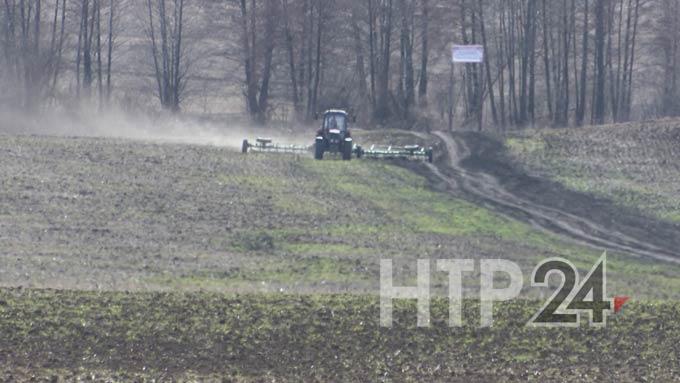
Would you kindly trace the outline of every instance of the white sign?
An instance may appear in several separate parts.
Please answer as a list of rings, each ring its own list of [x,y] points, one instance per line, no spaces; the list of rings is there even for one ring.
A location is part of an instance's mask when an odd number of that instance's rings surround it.
[[[457,45],[453,46],[452,53],[453,63],[484,63],[484,47],[480,45],[469,45],[463,46]]]

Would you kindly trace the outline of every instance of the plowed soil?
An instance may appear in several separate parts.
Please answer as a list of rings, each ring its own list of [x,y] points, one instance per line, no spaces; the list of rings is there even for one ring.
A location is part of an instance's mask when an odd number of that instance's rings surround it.
[[[363,142],[417,143],[435,146],[438,154],[434,165],[402,161],[312,161],[308,156],[241,154],[229,148],[113,139],[0,135],[0,381],[327,381],[680,381],[680,331],[677,322],[680,293],[680,227],[673,213],[679,186],[676,127],[630,126],[576,132],[548,131],[500,138],[472,133],[363,132],[356,135]],[[525,288],[522,300],[499,305],[493,329],[478,329],[479,307],[473,300],[466,303],[463,328],[448,328],[446,300],[436,299],[432,306],[433,327],[417,330],[413,303],[398,302],[394,329],[379,328],[379,259],[392,258],[400,271],[395,284],[414,284],[414,263],[419,258],[505,258],[518,262],[527,276],[540,259],[563,256],[587,271],[604,250],[608,250],[608,295],[631,295],[632,301],[602,329],[532,329],[524,326],[547,295]],[[447,291],[446,276],[434,274],[435,296]],[[480,279],[476,272],[464,281],[474,297]],[[642,184],[654,193],[638,193]]]

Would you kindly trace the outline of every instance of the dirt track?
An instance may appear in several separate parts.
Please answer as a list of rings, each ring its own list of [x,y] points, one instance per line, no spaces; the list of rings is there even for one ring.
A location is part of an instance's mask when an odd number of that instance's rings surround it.
[[[674,249],[678,249],[677,226],[652,220],[618,208],[607,201],[600,201],[585,194],[569,191],[550,181],[530,177],[516,170],[502,158],[501,144],[482,136],[474,134],[457,134],[453,136],[441,131],[432,133],[445,144],[446,154],[434,165],[428,165],[432,172],[453,190],[464,194],[487,207],[529,223],[541,229],[556,233],[580,243],[604,250],[615,250],[674,263],[680,263],[680,254]]]

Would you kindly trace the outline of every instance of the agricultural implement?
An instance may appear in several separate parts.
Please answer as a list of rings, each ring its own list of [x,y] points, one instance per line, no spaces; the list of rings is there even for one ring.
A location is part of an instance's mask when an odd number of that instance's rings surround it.
[[[326,154],[340,155],[344,161],[350,161],[353,155],[357,158],[380,159],[418,159],[425,160],[431,163],[433,159],[433,148],[426,148],[415,145],[403,146],[373,145],[366,149],[354,143],[349,127],[349,117],[346,111],[340,110],[330,110],[324,113],[322,125],[318,131],[313,145],[288,145],[275,143],[269,138],[257,138],[254,143],[244,140],[242,144],[242,153],[246,154],[250,151],[272,153],[313,153],[315,159],[322,160]]]
[[[432,163],[433,161],[433,149],[421,147],[417,145],[401,146],[379,146],[373,145],[368,149],[364,149],[359,146],[357,149],[357,157],[360,158],[387,159],[422,159]]]
[[[313,146],[289,145],[275,144],[271,138],[264,138],[258,137],[254,143],[249,142],[247,139],[242,142],[242,153],[245,154],[250,151],[259,152],[290,153],[307,153],[313,151]]]

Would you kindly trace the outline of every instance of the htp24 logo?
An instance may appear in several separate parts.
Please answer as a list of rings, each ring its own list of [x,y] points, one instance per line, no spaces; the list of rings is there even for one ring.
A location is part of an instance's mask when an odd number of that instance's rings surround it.
[[[534,268],[531,278],[531,287],[549,288],[549,277],[556,274],[562,283],[528,322],[527,326],[560,327],[580,327],[582,314],[588,314],[590,327],[605,327],[608,314],[617,313],[629,298],[625,296],[607,298],[606,285],[606,251],[582,280],[576,267],[568,260],[561,258],[550,258],[541,262]],[[511,261],[499,259],[480,260],[480,307],[481,327],[489,327],[493,325],[493,303],[517,298],[523,287],[523,275],[519,266]],[[381,261],[380,305],[381,327],[392,327],[393,299],[417,299],[418,314],[417,323],[418,327],[428,327],[430,323],[430,270],[431,264],[429,260],[418,260],[417,275],[417,287],[395,287],[393,283],[392,260],[385,259]],[[471,259],[441,259],[436,261],[436,270],[448,273],[449,324],[452,328],[462,326],[462,274],[475,272],[475,261]],[[501,273],[510,276],[510,281],[507,287],[497,289],[494,285],[494,278]]]

